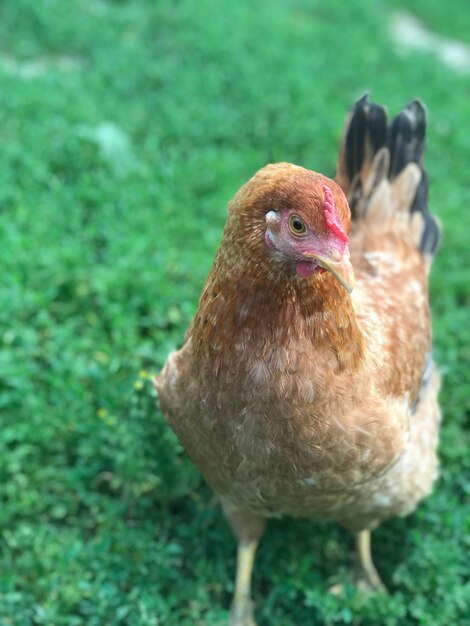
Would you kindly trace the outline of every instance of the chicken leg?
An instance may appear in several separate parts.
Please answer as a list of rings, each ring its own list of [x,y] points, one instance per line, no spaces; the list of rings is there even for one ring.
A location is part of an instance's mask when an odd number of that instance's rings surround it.
[[[255,555],[258,543],[258,541],[249,541],[251,542],[239,541],[237,551],[237,564],[235,590],[231,607],[231,613],[230,626],[256,626],[253,611],[253,602],[251,598],[251,581]]]
[[[357,569],[355,578],[358,588],[366,592],[370,592],[385,591],[385,587],[376,569],[372,559],[371,550],[371,533],[370,529],[364,529],[356,534],[356,547],[358,560],[357,563]]]
[[[266,525],[265,519],[250,512],[234,510],[230,504],[221,499],[224,514],[238,542],[237,553],[237,562],[235,588],[231,609],[230,626],[256,626],[251,595],[251,584],[254,561],[257,547]]]

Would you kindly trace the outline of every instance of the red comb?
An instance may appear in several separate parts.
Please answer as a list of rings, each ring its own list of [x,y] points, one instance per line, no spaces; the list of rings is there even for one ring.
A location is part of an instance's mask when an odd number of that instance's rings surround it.
[[[341,227],[338,220],[332,191],[327,185],[323,185],[324,199],[324,212],[327,225],[330,232],[336,236],[342,241],[346,243],[349,241],[348,237]]]

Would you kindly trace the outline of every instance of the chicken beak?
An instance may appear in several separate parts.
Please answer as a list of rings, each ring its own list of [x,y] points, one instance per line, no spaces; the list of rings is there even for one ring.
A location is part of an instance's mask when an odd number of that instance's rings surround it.
[[[306,253],[303,255],[307,258],[316,260],[320,266],[334,275],[350,294],[355,283],[353,268],[349,258],[349,251],[342,255],[336,250],[332,250],[330,254],[326,255],[322,255],[314,253]]]

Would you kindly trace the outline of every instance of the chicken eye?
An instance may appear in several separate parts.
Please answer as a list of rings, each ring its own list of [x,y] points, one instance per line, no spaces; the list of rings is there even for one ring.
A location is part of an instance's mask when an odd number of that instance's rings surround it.
[[[307,229],[303,221],[296,215],[291,215],[289,218],[289,226],[291,233],[298,236],[305,234]]]

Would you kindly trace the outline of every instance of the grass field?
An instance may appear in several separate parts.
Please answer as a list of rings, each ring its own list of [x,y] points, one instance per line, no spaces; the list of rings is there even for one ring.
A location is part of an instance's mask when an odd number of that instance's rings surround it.
[[[1,264],[0,355],[0,626],[180,626],[224,624],[232,590],[235,545],[211,494],[156,411],[149,378],[183,337],[222,233],[226,203],[240,185],[267,161],[287,160],[332,175],[345,111],[367,89],[393,112],[417,96],[425,101],[430,114],[426,163],[431,181],[430,204],[443,223],[443,241],[431,281],[436,357],[444,372],[443,405],[442,475],[434,494],[410,518],[385,523],[374,535],[376,564],[392,594],[363,600],[350,586],[344,599],[327,593],[332,584],[346,580],[352,539],[337,526],[288,519],[272,522],[261,547],[253,585],[260,626],[338,625],[395,626],[461,626],[470,624],[469,558],[470,536],[468,431],[463,430],[470,411],[470,250],[469,239],[470,75],[447,68],[436,56],[404,48],[392,40],[388,28],[394,12],[408,7],[432,31],[470,43],[468,0],[447,2],[276,0],[269,4],[207,0],[2,0],[0,7],[0,260]]]

